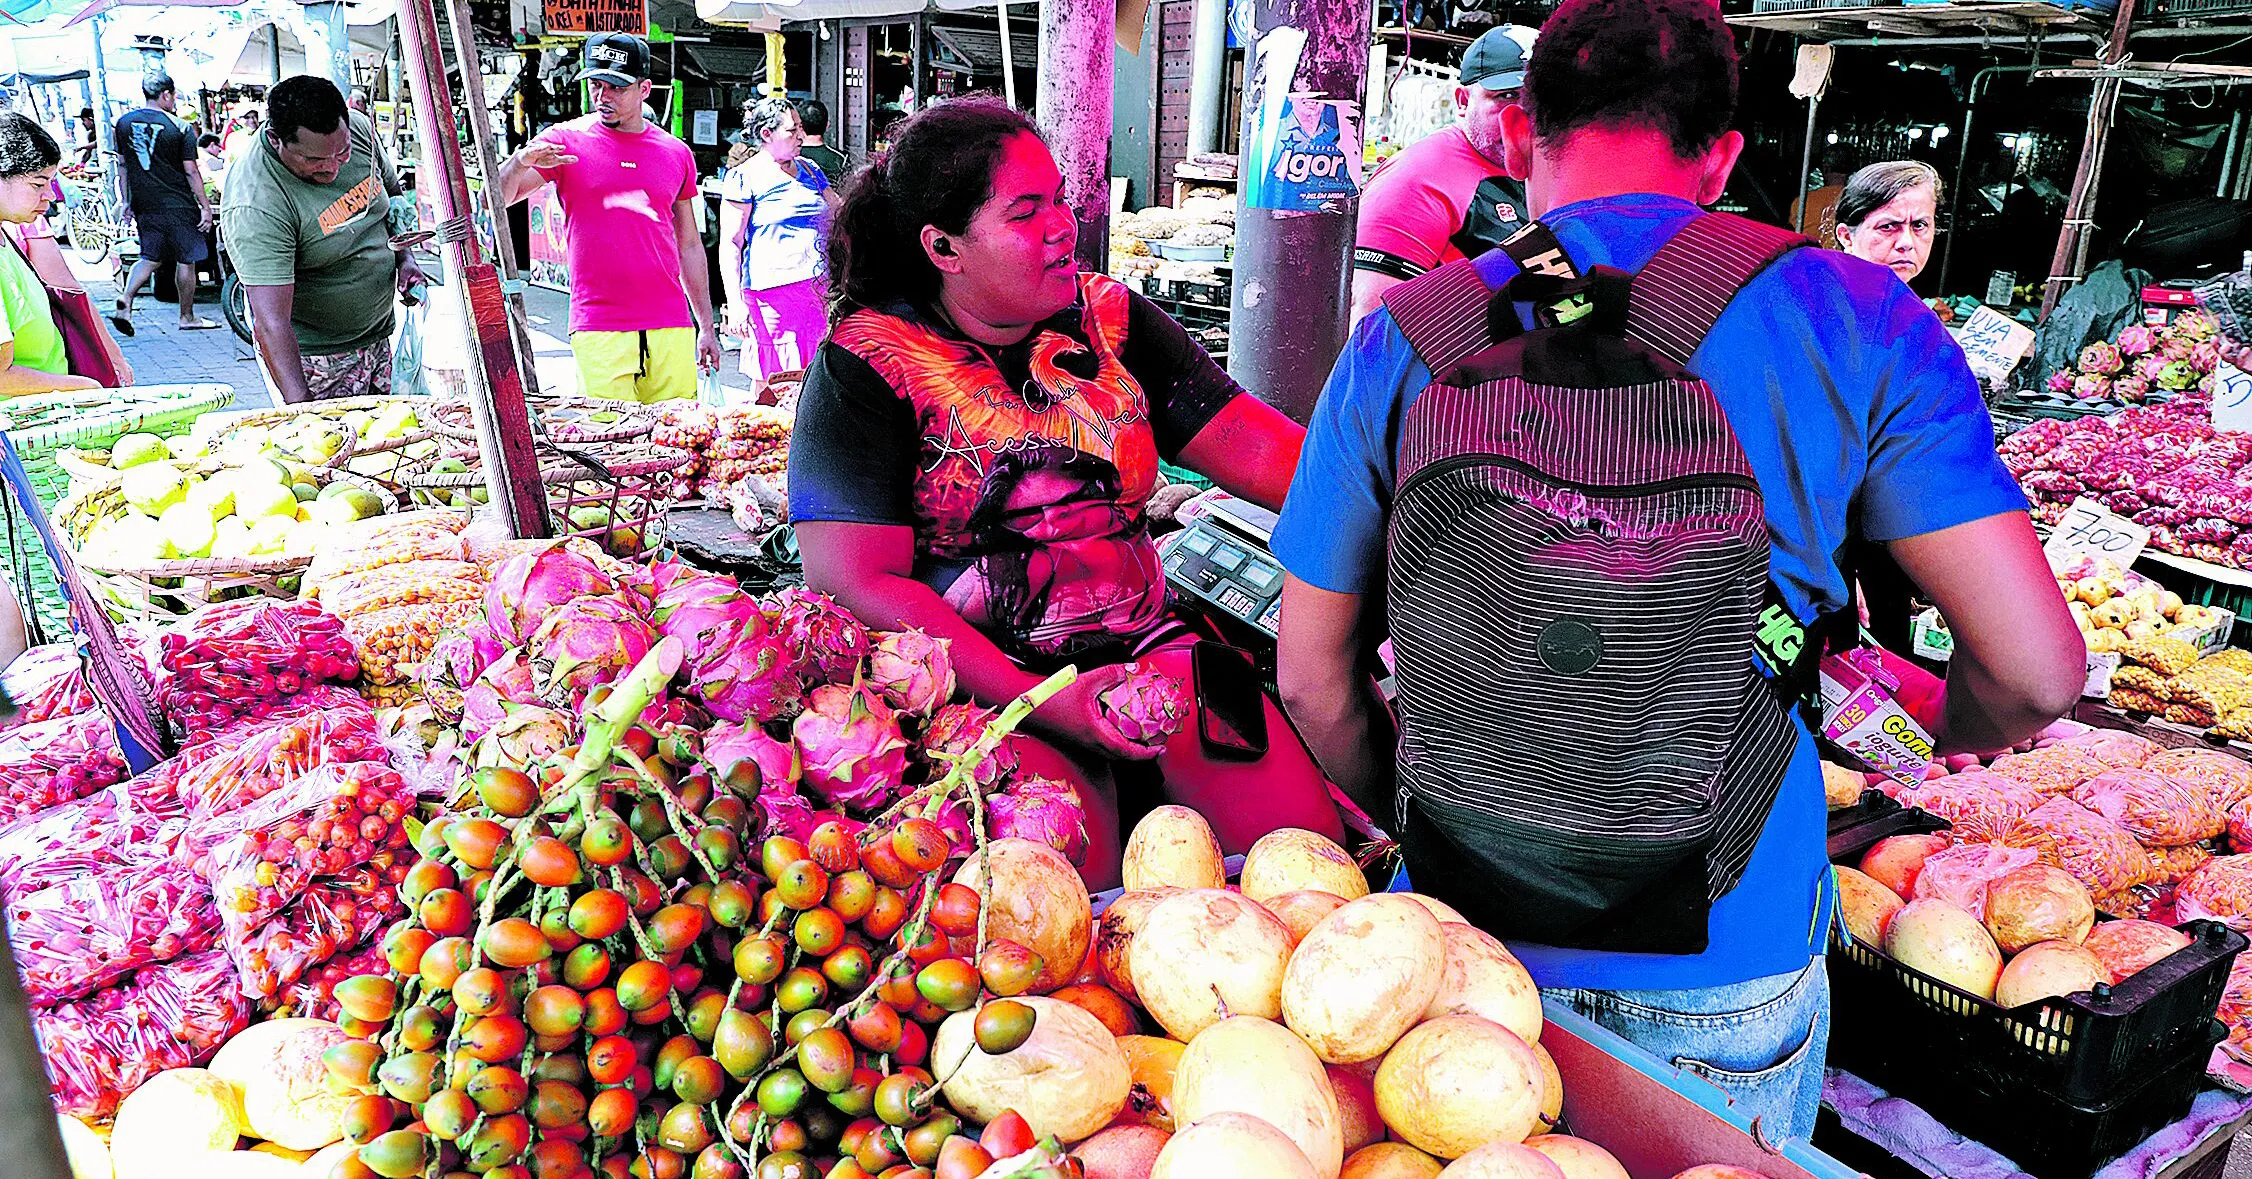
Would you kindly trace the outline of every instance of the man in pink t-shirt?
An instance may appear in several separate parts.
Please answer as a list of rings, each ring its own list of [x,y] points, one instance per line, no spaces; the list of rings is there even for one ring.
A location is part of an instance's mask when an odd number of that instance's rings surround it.
[[[1376,308],[1389,288],[1460,257],[1481,255],[1528,223],[1524,183],[1505,175],[1501,166],[1501,111],[1516,103],[1535,34],[1530,28],[1505,24],[1485,32],[1464,52],[1455,93],[1457,124],[1414,143],[1386,161],[1365,185],[1358,212],[1352,292],[1352,318],[1356,322]]]
[[[587,39],[579,78],[587,83],[594,114],[550,128],[499,165],[499,179],[505,202],[513,205],[552,182],[562,205],[571,288],[571,342],[585,393],[640,402],[695,396],[697,370],[717,370],[720,352],[695,204],[699,197],[695,162],[688,146],[643,116],[651,89],[648,44],[632,34],[612,33]]]

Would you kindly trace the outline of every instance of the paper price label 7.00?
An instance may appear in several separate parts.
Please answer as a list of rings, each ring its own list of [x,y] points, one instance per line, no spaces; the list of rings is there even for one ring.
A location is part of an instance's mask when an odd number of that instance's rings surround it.
[[[2044,545],[2044,550],[2051,558],[2066,558],[2083,555],[2108,558],[2123,568],[2131,566],[2148,544],[2149,529],[2116,514],[2089,498],[2083,497],[2072,502]]]

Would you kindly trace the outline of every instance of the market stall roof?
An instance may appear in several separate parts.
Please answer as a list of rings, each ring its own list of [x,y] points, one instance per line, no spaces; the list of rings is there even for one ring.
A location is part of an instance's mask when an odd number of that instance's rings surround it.
[[[954,12],[994,9],[993,0],[801,0],[797,3],[755,3],[748,0],[696,0],[696,14],[709,23],[776,31],[786,22],[798,22],[911,16],[923,11]],[[1017,7],[1035,7],[1039,0],[1012,1]]]
[[[1999,0],[1985,4],[1915,4],[1882,6],[1796,9],[1791,11],[1743,13],[1727,16],[1729,23],[1743,27],[1777,30],[1817,41],[1878,37],[1906,40],[1942,36],[2023,35],[2065,33],[2096,34],[2109,23],[2096,20],[2102,13],[2034,0]]]

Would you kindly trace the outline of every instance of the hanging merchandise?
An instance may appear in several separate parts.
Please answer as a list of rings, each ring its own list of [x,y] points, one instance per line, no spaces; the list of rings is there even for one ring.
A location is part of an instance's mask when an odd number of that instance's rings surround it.
[[[1368,131],[1370,156],[1383,159],[1414,143],[1453,124],[1455,117],[1454,90],[1458,87],[1454,69],[1413,58],[1404,60],[1387,93],[1387,106],[1380,117],[1370,119]]]

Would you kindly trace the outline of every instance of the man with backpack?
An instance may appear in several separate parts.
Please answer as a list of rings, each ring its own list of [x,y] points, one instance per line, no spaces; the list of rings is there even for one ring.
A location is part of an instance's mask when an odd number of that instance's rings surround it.
[[[1277,673],[1291,715],[1329,777],[1393,820],[1413,883],[1507,940],[1545,992],[1678,1066],[1711,1078],[1772,1140],[1811,1132],[1828,1036],[1828,984],[1820,962],[1833,903],[1817,752],[1804,720],[1815,658],[1854,636],[1850,574],[1836,565],[1850,535],[1883,543],[1948,619],[1957,645],[1945,691],[1906,704],[1944,750],[1997,749],[2034,733],[2078,698],[2085,656],[2014,484],[1997,458],[1976,382],[1942,325],[1888,271],[1772,228],[1699,210],[1720,198],[1743,141],[1733,130],[1737,57],[1727,25],[1710,0],[1568,0],[1544,27],[1519,106],[1504,113],[1506,168],[1526,181],[1534,224],[1497,249],[1400,284],[1357,329],[1318,406],[1272,548],[1287,569]],[[1369,647],[1389,634],[1399,683],[1397,781],[1378,735],[1385,714],[1366,692]]]

